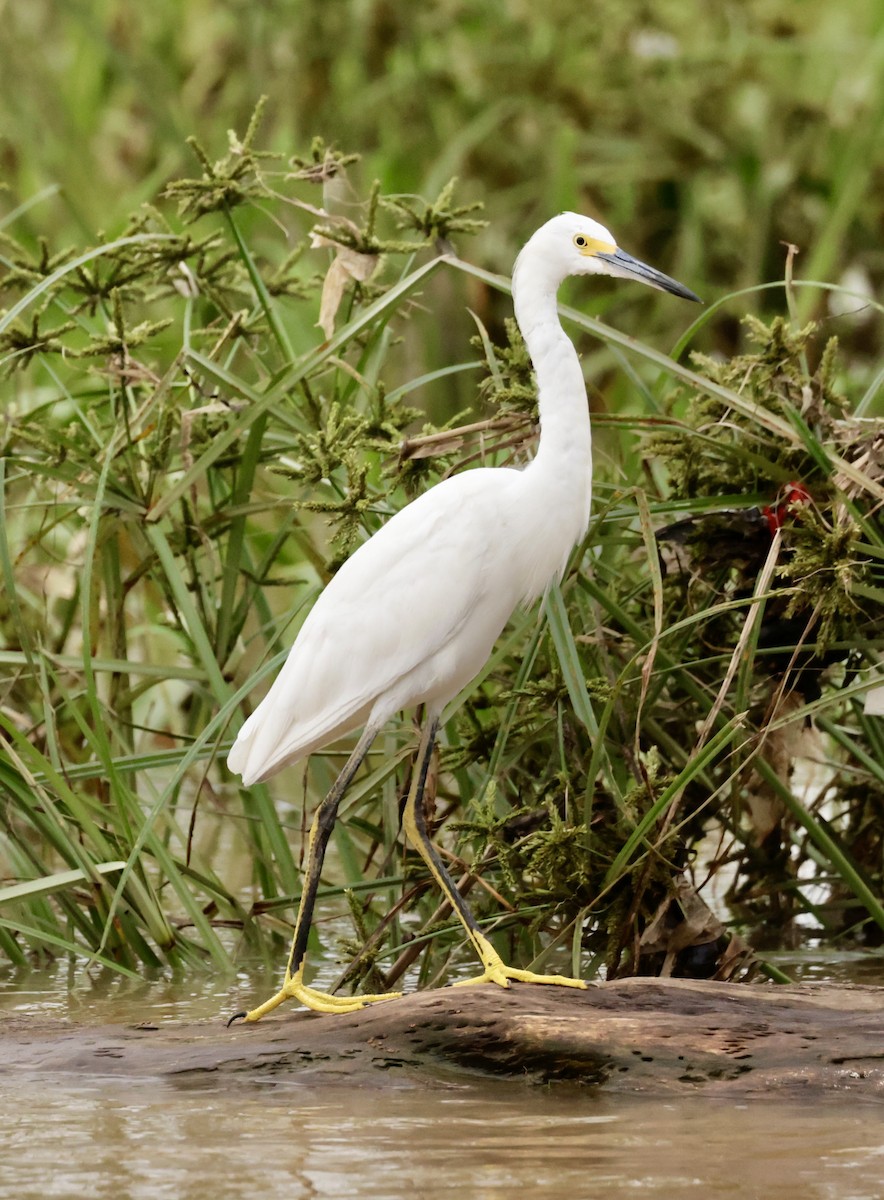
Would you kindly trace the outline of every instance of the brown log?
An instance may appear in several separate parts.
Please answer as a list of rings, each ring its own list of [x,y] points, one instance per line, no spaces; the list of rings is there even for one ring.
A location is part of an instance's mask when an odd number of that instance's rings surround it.
[[[417,993],[352,1014],[327,1016],[283,1010],[255,1025],[213,1023],[86,1027],[15,1018],[4,1023],[2,1069],[163,1078],[181,1085],[265,1081],[358,1082],[385,1070],[431,1080],[456,1068],[541,1081],[568,1080],[609,1090],[650,1093],[707,1092],[735,1097],[838,1096],[884,1101],[884,988],[819,985],[777,987],[662,979],[630,979],[593,987],[584,992],[551,986],[517,985],[506,991],[490,985]]]

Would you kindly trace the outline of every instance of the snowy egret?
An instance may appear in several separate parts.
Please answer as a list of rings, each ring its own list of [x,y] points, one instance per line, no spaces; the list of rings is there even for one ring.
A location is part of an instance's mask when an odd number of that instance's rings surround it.
[[[638,281],[696,302],[693,292],[621,250],[608,230],[588,217],[563,212],[537,230],[517,257],[512,280],[515,314],[536,371],[541,433],[536,456],[524,469],[476,468],[442,481],[396,514],[343,564],[310,611],[274,684],[239,732],[227,762],[248,787],[358,728],[364,730],[334,785],[319,806],[311,826],[302,894],[283,987],[269,1001],[240,1017],[254,1022],[288,998],[319,1012],[345,1012],[398,994],[337,997],[307,986],[303,980],[308,936],[325,851],[342,797],[382,726],[398,711],[424,704],[426,718],[403,816],[404,828],[464,927],[484,969],[476,981],[509,986],[510,980],[584,987],[584,982],[555,975],[539,975],[507,966],[478,927],[429,838],[424,815],[423,791],[443,708],[479,671],[516,606],[533,602],[562,574],[571,551],[588,529],[591,495],[591,432],[586,391],[578,355],[559,323],[556,302],[557,287],[569,275],[606,275]]]

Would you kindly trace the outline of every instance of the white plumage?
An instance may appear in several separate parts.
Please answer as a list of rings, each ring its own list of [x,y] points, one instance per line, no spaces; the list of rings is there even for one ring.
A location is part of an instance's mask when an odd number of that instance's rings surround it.
[[[479,670],[517,603],[534,599],[561,570],[580,531],[556,513],[557,504],[543,511],[525,507],[525,472],[486,468],[451,478],[417,499],[390,520],[348,559],[324,590],[302,627],[289,656],[266,697],[243,727],[227,761],[248,786],[364,724],[372,710],[379,724],[401,709],[423,702],[436,708],[451,699]]]
[[[359,727],[366,726],[359,753],[330,793],[307,871],[312,891],[304,893],[285,987],[272,1001],[247,1016],[255,1019],[290,995],[313,1007],[341,1009],[342,1000],[308,990],[301,979],[309,920],[324,849],[339,799],[374,734],[395,712],[424,703],[430,735],[422,749],[425,764],[442,708],[478,673],[516,605],[534,601],[563,571],[571,551],[587,530],[591,496],[591,435],[586,393],[578,356],[558,321],[555,292],[566,275],[603,274],[632,278],[696,301],[688,289],[623,253],[605,227],[579,214],[564,213],[543,225],[526,244],[514,266],[512,298],[537,377],[541,434],[536,458],[523,469],[487,468],[471,470],[436,485],[393,517],[344,564],[316,601],[270,691],[241,729],[228,758],[229,767],[251,785]],[[431,870],[456,909],[491,978],[498,982],[526,975],[504,967],[476,927],[419,825],[420,816],[410,798],[412,831]],[[531,977],[561,983],[560,977]]]

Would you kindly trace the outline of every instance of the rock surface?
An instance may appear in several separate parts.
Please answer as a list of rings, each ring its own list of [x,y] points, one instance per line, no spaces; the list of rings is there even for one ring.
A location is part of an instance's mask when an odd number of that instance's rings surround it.
[[[352,1086],[355,1075],[368,1082],[380,1072],[405,1072],[414,1079],[465,1070],[544,1082],[566,1080],[618,1092],[669,1094],[699,1091],[736,1097],[822,1097],[833,1095],[884,1101],[884,989],[817,985],[779,987],[658,979],[632,979],[593,987],[584,992],[548,986],[515,985],[507,991],[491,985],[417,993],[352,1014],[325,1016],[284,1009],[256,1025],[213,1023],[94,1027],[15,1018],[4,1023],[1,1075],[22,1071],[163,1078],[181,1087],[339,1080]]]

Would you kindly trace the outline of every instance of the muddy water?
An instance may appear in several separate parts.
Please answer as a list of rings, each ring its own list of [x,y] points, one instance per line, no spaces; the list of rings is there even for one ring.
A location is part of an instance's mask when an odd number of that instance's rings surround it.
[[[85,1197],[142,1200],[159,1198],[280,1196],[290,1200],[329,1197],[399,1200],[455,1196],[511,1200],[516,1189],[537,1198],[641,1196],[678,1200],[695,1196],[795,1200],[878,1200],[884,1193],[884,1122],[880,1108],[804,1110],[793,1106],[711,1107],[702,1103],[615,1103],[575,1090],[549,1092],[505,1083],[468,1082],[446,1089],[388,1085],[353,1093],[285,1086],[260,1094],[223,1090],[182,1091],[146,1083],[134,1088],[95,1080],[88,1085],[57,1078],[23,1082],[0,1100],[3,1197]]]
[[[220,1200],[272,1196],[292,1200],[332,1197],[416,1200],[453,1196],[481,1200],[529,1200],[631,1197],[775,1200],[880,1200],[884,1195],[884,1107],[830,1102],[821,1105],[710,1103],[701,1096],[675,1101],[612,1098],[568,1085],[551,1088],[454,1074],[426,1080],[389,1073],[356,1090],[277,1077],[260,1088],[233,1084],[187,1088],[158,1081],[0,1073],[0,1197]],[[86,1022],[216,1018],[254,990],[263,995],[268,981],[245,975],[238,980],[147,983],[61,978],[57,972],[0,977],[0,1009],[4,1014],[54,1016]],[[868,983],[881,981],[881,959],[829,965],[829,977],[859,976]]]

